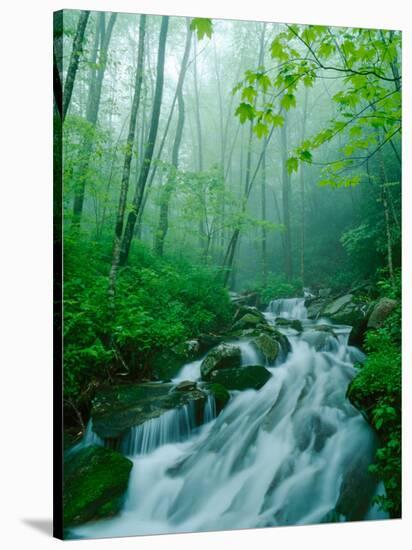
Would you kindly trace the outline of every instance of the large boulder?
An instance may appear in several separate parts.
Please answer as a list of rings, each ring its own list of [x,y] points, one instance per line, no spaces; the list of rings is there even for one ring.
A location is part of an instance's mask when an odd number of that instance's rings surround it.
[[[201,375],[204,380],[208,380],[212,371],[229,368],[238,367],[241,365],[241,349],[235,345],[223,343],[211,350],[202,362],[200,367]]]
[[[281,317],[277,317],[275,321],[277,327],[291,328],[291,329],[295,330],[300,333],[304,330],[303,329],[301,321],[297,319],[286,319]]]
[[[363,342],[363,337],[367,327],[367,321],[370,310],[370,304],[356,301],[352,294],[348,294],[336,299],[331,302],[322,310],[321,315],[328,318],[334,323],[348,325],[352,326],[352,330],[349,339],[349,343],[353,345],[362,346]]]
[[[251,306],[246,306],[242,305],[237,308],[237,309],[233,318],[233,323],[237,322],[240,319],[245,315],[250,314],[254,316],[259,318],[261,322],[266,322],[265,316],[264,315],[260,310],[255,307]]]
[[[123,496],[127,488],[130,473],[133,463],[119,453],[107,448],[96,446],[81,448],[78,452],[67,455],[64,466],[64,495],[63,499],[64,519],[64,526],[68,527],[85,522],[115,515],[120,509]]]
[[[213,383],[219,383],[229,390],[241,390],[252,389],[259,390],[268,381],[272,374],[265,368],[261,366],[253,366],[255,365],[238,368],[232,368],[221,370],[212,371],[210,378]]]
[[[381,298],[375,305],[370,316],[367,324],[367,328],[373,329],[377,329],[381,327],[386,319],[392,312],[397,306],[397,301],[392,299],[386,298]]]
[[[146,421],[160,416],[169,410],[179,408],[190,403],[194,405],[196,419],[200,425],[202,421],[204,405],[206,400],[206,394],[198,389],[193,389],[193,384],[178,388],[170,383],[146,383],[144,384],[129,384],[103,389],[98,393],[93,401],[92,411],[93,429],[103,439],[117,440],[123,436],[129,428],[141,424]]]
[[[262,318],[258,315],[254,313],[246,313],[238,320],[234,323],[233,327],[233,331],[254,328],[262,322]]]
[[[264,358],[268,363],[273,363],[277,357],[279,353],[279,345],[277,341],[274,337],[269,335],[265,333],[261,333],[260,335],[252,340],[252,343],[257,350]]]

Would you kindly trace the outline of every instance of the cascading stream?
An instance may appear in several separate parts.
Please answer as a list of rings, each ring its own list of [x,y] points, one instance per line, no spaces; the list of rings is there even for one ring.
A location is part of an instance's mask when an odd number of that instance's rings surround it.
[[[298,525],[349,519],[376,519],[386,517],[369,503],[377,490],[376,483],[367,475],[367,467],[373,460],[377,442],[373,431],[360,413],[345,397],[347,386],[355,373],[354,362],[362,356],[359,350],[348,345],[350,327],[331,326],[328,334],[318,324],[305,321],[302,334],[284,329],[291,343],[291,351],[282,364],[268,368],[273,375],[260,391],[250,390],[233,393],[231,400],[217,418],[213,399],[205,407],[205,424],[201,429],[192,430],[189,410],[184,423],[173,427],[178,432],[174,442],[159,435],[155,441],[149,438],[155,428],[148,423],[135,429],[133,439],[123,451],[130,455],[134,463],[123,509],[118,517],[77,527],[72,533],[77,537],[98,537],[200,531],[285,525]],[[276,317],[307,319],[303,299],[272,301],[266,316],[272,323]],[[184,366],[176,380],[199,379],[200,360]],[[241,351],[245,365],[253,347],[246,342]],[[166,432],[171,433],[171,416],[157,421],[168,426]],[[160,424],[156,429],[162,434]]]

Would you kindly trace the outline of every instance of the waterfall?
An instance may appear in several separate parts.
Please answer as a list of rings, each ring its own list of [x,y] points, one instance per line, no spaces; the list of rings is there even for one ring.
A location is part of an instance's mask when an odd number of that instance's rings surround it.
[[[131,456],[136,455],[149,454],[162,445],[179,442],[187,439],[195,427],[195,417],[193,403],[190,403],[176,409],[170,410],[158,417],[150,419],[142,424],[131,428],[128,433],[123,439],[120,446],[120,450],[125,454]]]
[[[306,321],[302,334],[290,337],[291,351],[281,364],[268,368],[273,377],[258,391],[250,390],[235,393],[221,413],[216,417],[214,401],[208,399],[204,411],[204,425],[194,430],[189,408],[172,411],[133,429],[123,451],[131,456],[134,463],[123,508],[117,517],[76,527],[73,531],[75,537],[102,537],[164,533],[174,533],[287,525],[301,525],[349,519],[381,519],[388,516],[371,505],[372,497],[383,490],[368,473],[368,465],[373,462],[377,444],[375,433],[360,413],[346,398],[346,390],[355,373],[354,362],[359,359],[361,352],[347,344],[350,327],[332,326],[322,333],[317,324]],[[303,299],[272,301],[270,307],[273,312],[306,318]],[[323,336],[324,345],[319,345],[319,336]],[[248,353],[246,346],[241,355]]]
[[[307,318],[307,311],[305,305],[305,298],[291,298],[287,299],[279,299],[273,300],[269,303],[268,310],[269,313],[273,314],[274,317],[281,317],[287,319],[297,319],[301,320]]]

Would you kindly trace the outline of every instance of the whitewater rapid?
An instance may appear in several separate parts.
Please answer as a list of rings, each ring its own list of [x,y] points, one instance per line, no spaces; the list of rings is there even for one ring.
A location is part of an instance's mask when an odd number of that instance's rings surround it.
[[[231,400],[217,418],[213,399],[209,397],[204,414],[204,426],[196,429],[190,405],[167,413],[131,430],[122,443],[121,450],[131,458],[134,464],[123,508],[118,517],[84,525],[72,530],[72,537],[103,537],[309,524],[330,521],[332,513],[335,521],[344,520],[336,511],[336,506],[348,484],[373,461],[377,443],[375,434],[358,410],[354,408],[345,396],[347,387],[355,373],[354,363],[362,357],[361,351],[348,345],[350,327],[333,326],[333,333],[325,333],[324,320],[316,324],[308,320],[303,299],[272,301],[265,315],[269,323],[274,323],[276,317],[301,320],[304,329],[301,335],[293,329],[283,328],[292,348],[283,362],[266,366],[273,376],[259,391],[231,392]],[[200,379],[200,360],[184,365],[174,382]],[[256,364],[256,350],[246,340],[242,345],[242,364]],[[380,519],[386,516],[369,505],[364,515],[365,519]],[[378,487],[367,487],[373,497]],[[355,487],[355,491],[364,491],[364,487]]]

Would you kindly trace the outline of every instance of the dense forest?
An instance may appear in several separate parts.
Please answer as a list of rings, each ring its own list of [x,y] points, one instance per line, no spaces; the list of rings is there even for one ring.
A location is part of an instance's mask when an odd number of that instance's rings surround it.
[[[396,31],[77,11],[66,11],[55,14],[54,37],[54,155],[56,240],[63,234],[64,380],[65,445],[68,449],[86,435],[91,414],[104,408],[112,398],[103,393],[114,387],[127,394],[128,388],[174,380],[182,365],[205,355],[228,334],[234,339],[251,335],[262,311],[274,311],[273,301],[302,299],[309,319],[328,318],[332,323],[353,326],[348,343],[361,351],[352,362],[357,373],[342,388],[342,393],[366,418],[379,443],[366,468],[381,484],[373,502],[392,518],[401,515],[401,59],[401,33]],[[114,504],[84,516],[70,509],[79,497],[74,486],[64,514],[68,525],[114,514]],[[280,312],[275,324],[302,333],[302,314]],[[223,381],[212,388],[217,403],[228,390],[242,389]],[[103,452],[118,453],[113,435]],[[77,474],[68,458],[67,475]],[[361,519],[356,514],[342,513],[348,519]],[[85,469],[90,456],[79,457]],[[278,346],[286,345],[277,331]],[[196,354],[186,343],[196,343]]]

